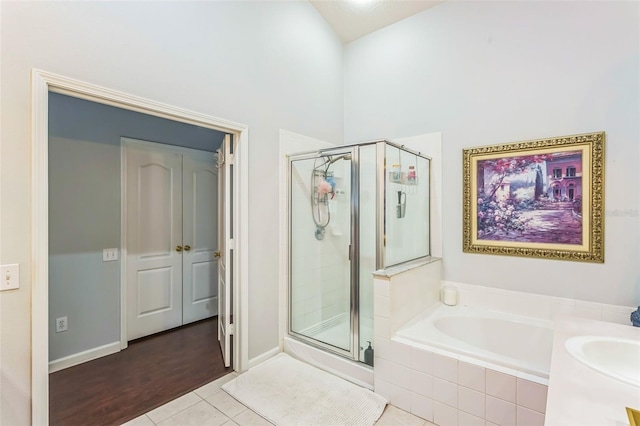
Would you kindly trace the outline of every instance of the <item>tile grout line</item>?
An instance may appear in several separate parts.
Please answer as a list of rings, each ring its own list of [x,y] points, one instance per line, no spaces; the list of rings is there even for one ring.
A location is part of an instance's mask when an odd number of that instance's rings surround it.
[[[154,425],[158,425],[158,424],[171,418],[183,412],[197,404],[203,400],[200,396],[195,393],[195,391],[192,391],[175,399],[160,407],[163,407],[168,404],[178,399],[186,396],[190,394],[193,394],[200,400],[193,403],[165,418],[156,423],[152,421]],[[148,417],[147,413],[144,414]]]

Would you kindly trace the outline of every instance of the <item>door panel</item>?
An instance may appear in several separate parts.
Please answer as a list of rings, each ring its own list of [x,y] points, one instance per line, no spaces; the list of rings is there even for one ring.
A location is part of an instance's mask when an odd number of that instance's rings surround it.
[[[215,160],[214,156],[206,156],[210,160],[203,162],[201,158],[198,165],[193,159],[185,159],[185,164],[188,164],[193,170],[197,165],[200,170],[194,170],[192,174],[193,178],[193,216],[192,220],[193,226],[193,249],[196,253],[209,252],[217,250],[218,240],[218,226],[217,221],[218,213],[217,209],[218,197],[218,174],[215,168]],[[189,171],[185,167],[185,172]]]
[[[136,310],[139,316],[143,316],[157,313],[171,308],[172,267],[168,267],[142,271],[138,271],[137,284],[138,297],[137,298],[138,306]]]
[[[216,298],[214,311],[217,315],[217,262],[213,261],[206,261],[208,262],[194,263],[192,265],[192,300],[195,302],[203,301],[212,298]]]
[[[126,191],[127,209],[126,216],[127,238],[127,338],[131,340],[181,325],[182,321],[182,254],[175,248],[182,245],[182,159],[180,154],[150,150],[127,143],[126,152]]]
[[[138,196],[139,208],[137,221],[138,227],[141,257],[147,259],[159,256],[168,256],[173,249],[172,242],[173,221],[172,196],[171,186],[173,170],[161,164],[153,163],[139,166],[137,180],[139,191]],[[153,218],[153,220],[145,220],[145,218]]]
[[[217,277],[218,259],[213,256],[218,249],[218,173],[215,154],[206,152],[200,152],[196,154],[184,154],[183,159],[184,193],[184,222],[183,226],[185,247],[189,245],[189,250],[185,250],[183,256],[184,277],[183,302],[183,320],[184,324],[213,316],[218,314],[218,286]]]

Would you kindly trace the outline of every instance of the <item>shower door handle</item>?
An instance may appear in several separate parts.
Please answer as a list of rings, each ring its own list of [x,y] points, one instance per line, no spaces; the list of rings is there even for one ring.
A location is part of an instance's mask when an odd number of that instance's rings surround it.
[[[348,260],[351,261],[352,257],[352,244],[349,244],[348,251]]]

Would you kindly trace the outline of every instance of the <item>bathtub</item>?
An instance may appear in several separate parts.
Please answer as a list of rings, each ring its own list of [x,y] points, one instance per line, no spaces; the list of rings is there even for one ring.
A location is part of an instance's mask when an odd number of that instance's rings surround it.
[[[548,380],[550,367],[553,338],[553,322],[534,318],[480,308],[464,306],[449,306],[438,304],[397,331],[393,339],[402,343],[420,347],[454,358],[481,365],[516,376],[522,376],[522,372],[540,378],[537,382],[544,383]]]

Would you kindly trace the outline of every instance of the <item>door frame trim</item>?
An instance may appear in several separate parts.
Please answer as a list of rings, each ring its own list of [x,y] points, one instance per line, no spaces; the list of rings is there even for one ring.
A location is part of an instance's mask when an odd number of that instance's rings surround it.
[[[31,299],[31,424],[49,424],[49,364],[48,337],[49,325],[48,314],[49,261],[48,194],[49,190],[48,163],[49,138],[48,133],[49,91],[167,119],[230,133],[237,139],[236,166],[234,170],[235,190],[234,205],[237,218],[234,222],[238,260],[233,266],[236,279],[233,283],[234,299],[233,303],[236,334],[233,340],[233,356],[234,370],[241,372],[248,367],[248,262],[249,256],[248,233],[248,188],[249,130],[247,125],[181,108],[34,68],[31,73],[31,114],[32,118],[31,153],[32,178],[31,189]]]

